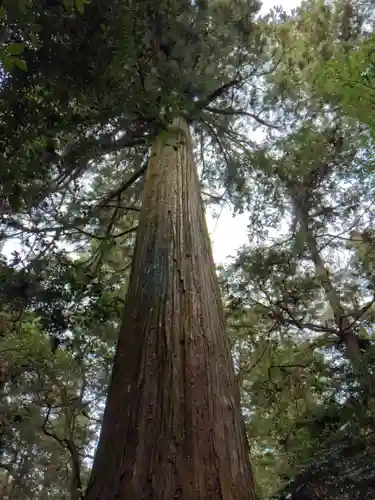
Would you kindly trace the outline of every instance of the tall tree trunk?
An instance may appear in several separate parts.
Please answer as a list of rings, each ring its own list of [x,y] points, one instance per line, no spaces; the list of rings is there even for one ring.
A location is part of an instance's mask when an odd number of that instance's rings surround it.
[[[200,194],[198,179],[192,153],[192,142],[187,123],[177,118],[167,134],[161,134],[155,141],[146,176],[145,189],[130,282],[99,443],[85,500],[211,500],[253,500],[255,495],[244,426],[240,411],[239,391],[236,385],[220,296]]]

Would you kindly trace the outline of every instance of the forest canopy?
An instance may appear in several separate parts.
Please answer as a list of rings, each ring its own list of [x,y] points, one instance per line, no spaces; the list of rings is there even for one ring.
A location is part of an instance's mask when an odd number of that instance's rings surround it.
[[[373,0],[306,0],[291,12],[278,7],[267,12],[258,1],[234,0],[2,0],[0,16],[0,497],[9,500],[93,500],[103,491],[101,500],[133,498],[168,499],[159,492],[173,490],[176,498],[192,500],[209,491],[213,499],[355,500],[374,496],[375,323],[375,21]],[[247,217],[247,244],[216,267],[216,280],[201,202],[207,213],[229,211]],[[125,432],[112,435],[107,429],[138,421],[120,453],[125,457],[119,486],[102,485],[98,464]],[[126,460],[140,464],[137,497]],[[231,455],[242,474],[229,472],[218,451]],[[141,451],[152,449],[150,464],[142,462]],[[147,410],[153,415],[154,435],[146,421]],[[150,313],[164,301],[166,305],[159,317]],[[135,378],[124,391],[134,362]],[[127,348],[119,354],[123,337]]]

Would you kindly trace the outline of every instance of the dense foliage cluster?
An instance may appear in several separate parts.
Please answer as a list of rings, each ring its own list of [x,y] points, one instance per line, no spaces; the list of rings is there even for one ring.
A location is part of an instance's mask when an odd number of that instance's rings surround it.
[[[258,3],[239,0],[139,0],[5,0],[0,7],[0,390],[0,498],[12,500],[78,500],[84,496],[99,430],[129,274],[151,141],[174,117],[183,116],[192,127],[205,203],[227,206],[249,215],[249,244],[239,250],[236,258],[218,268],[235,369],[240,389],[259,498],[321,499],[332,492],[319,490],[319,466],[340,485],[340,499],[370,498],[374,481],[373,468],[363,457],[371,454],[375,424],[375,149],[375,6],[372,0],[305,1],[291,14],[278,9],[263,15]],[[358,472],[352,462],[353,441],[359,447]]]

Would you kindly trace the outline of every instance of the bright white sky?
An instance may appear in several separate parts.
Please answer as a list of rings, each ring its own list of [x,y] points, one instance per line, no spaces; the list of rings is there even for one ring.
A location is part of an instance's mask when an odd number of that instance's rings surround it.
[[[216,264],[223,264],[228,256],[234,256],[237,250],[243,245],[248,243],[248,233],[247,228],[249,217],[247,213],[235,216],[227,206],[224,206],[218,219],[213,216],[213,212],[210,208],[206,213],[206,219],[211,238],[214,259]],[[289,11],[301,4],[301,0],[264,0],[262,10],[266,14],[272,7],[281,5],[285,10]]]

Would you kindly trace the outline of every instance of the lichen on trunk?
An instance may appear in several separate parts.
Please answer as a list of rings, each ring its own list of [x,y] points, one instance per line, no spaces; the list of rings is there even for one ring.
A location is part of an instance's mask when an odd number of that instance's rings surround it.
[[[85,500],[253,500],[255,495],[244,426],[240,410],[239,392],[236,384],[219,291],[204,214],[188,125],[181,119],[176,119],[168,132],[157,137],[153,146],[145,183],[145,188],[131,276],[99,443]]]

